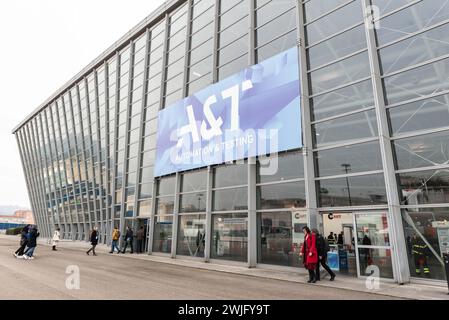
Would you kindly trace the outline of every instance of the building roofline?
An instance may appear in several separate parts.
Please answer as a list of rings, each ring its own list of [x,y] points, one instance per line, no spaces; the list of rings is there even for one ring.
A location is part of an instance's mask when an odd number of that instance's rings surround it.
[[[111,57],[114,53],[127,45],[130,40],[138,35],[147,28],[159,20],[169,11],[186,0],[167,0],[162,4],[133,28],[125,34],[79,72],[48,98],[37,108],[23,120],[12,130],[12,134],[14,134],[37,114],[40,112],[58,97],[71,87],[72,85],[80,80],[90,72]]]

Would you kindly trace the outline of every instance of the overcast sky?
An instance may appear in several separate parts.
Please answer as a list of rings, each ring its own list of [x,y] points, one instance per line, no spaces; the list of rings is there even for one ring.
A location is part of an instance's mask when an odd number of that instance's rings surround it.
[[[163,0],[36,0],[16,0],[12,1],[0,1],[0,102],[0,144],[1,148],[0,173],[0,205],[16,205],[30,207],[25,181],[15,138],[11,133],[13,128],[51,95],[111,45],[163,3]]]

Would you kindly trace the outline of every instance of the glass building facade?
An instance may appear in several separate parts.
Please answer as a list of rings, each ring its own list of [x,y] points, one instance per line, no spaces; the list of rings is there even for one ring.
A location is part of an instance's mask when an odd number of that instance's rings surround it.
[[[449,252],[449,58],[449,2],[445,0],[186,0],[168,1],[58,91],[14,129],[21,156],[33,212],[43,236],[49,237],[58,226],[64,239],[87,241],[91,228],[98,225],[102,243],[110,244],[112,227],[146,229],[145,252],[208,261],[233,261],[253,267],[259,265],[303,267],[298,253],[303,239],[301,227],[308,225],[318,228],[329,240],[332,250],[329,261],[336,257],[335,270],[361,277],[378,270],[381,277],[403,283],[414,279],[445,280],[442,253]],[[304,148],[269,157],[216,165],[162,177],[154,177],[158,112],[163,108],[231,75],[294,46],[298,46],[302,95],[301,105]],[[264,175],[264,168],[272,160],[279,166],[276,174]]]

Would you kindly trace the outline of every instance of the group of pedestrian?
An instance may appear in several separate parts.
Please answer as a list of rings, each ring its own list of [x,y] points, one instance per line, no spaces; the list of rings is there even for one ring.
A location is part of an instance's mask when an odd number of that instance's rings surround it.
[[[320,265],[328,272],[331,277],[330,281],[334,280],[336,275],[329,267],[327,264],[327,253],[330,249],[328,241],[321,235],[319,233],[317,229],[310,230],[306,225],[303,230],[305,236],[303,245],[302,246],[300,254],[303,258],[304,267],[308,270],[309,274],[309,278],[308,283],[316,283],[316,281],[320,281]]]
[[[113,254],[117,249],[117,254],[121,253],[125,254],[129,245],[130,248],[130,253],[133,254],[134,252],[133,242],[135,237],[134,232],[132,228],[128,226],[125,233],[124,238],[124,247],[121,251],[118,245],[121,233],[117,227],[113,229],[112,236],[112,242],[111,249],[109,253]],[[144,249],[143,249],[146,233],[145,235],[145,230],[142,225],[136,233],[137,245],[137,253],[142,253]]]
[[[36,226],[34,225],[26,225],[21,231],[20,247],[15,251],[14,256],[19,259],[32,260],[34,259],[33,255],[36,247],[37,247],[37,239],[40,234]]]

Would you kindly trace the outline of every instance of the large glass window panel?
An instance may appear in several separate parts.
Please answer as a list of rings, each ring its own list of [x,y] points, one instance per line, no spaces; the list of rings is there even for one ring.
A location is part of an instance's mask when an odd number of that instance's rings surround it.
[[[359,248],[358,251],[359,256],[359,260],[360,276],[372,276],[372,270],[370,266],[378,267],[380,274],[378,275],[382,278],[393,279],[392,254],[391,250],[387,248]]]
[[[449,169],[441,169],[439,170],[433,170],[398,174],[398,180],[402,200],[401,203],[405,205],[430,204],[439,203],[449,203]]]
[[[153,185],[152,183],[144,183],[139,186],[139,198],[142,199],[146,198],[150,198],[152,197]]]
[[[248,36],[246,35],[236,40],[231,44],[221,49],[220,48],[219,57],[219,65],[223,65],[229,62],[235,58],[243,54],[248,52]]]
[[[407,253],[409,262],[411,277],[440,280],[445,280],[446,278],[442,256],[443,253],[449,253],[449,227],[447,222],[449,219],[449,209],[447,208],[425,208],[403,209],[402,212],[404,232],[407,246]]]
[[[374,100],[371,80],[366,80],[353,85],[318,96],[310,99],[312,113],[314,121],[357,110],[374,106]]]
[[[205,191],[201,192],[200,192],[185,194],[181,194],[180,197],[180,207],[179,211],[182,213],[197,212],[201,212],[206,210],[206,198],[207,196]]]
[[[281,15],[275,19],[271,22],[257,29],[256,34],[256,40],[257,46],[267,43],[274,39],[276,37],[292,30],[296,30],[296,11],[297,10],[293,9]]]
[[[302,263],[299,257],[299,250],[304,238],[302,231],[302,227],[307,225],[306,214],[301,214],[292,210],[292,212],[282,212],[258,213],[258,261],[262,263],[295,267],[301,267]]]
[[[214,6],[215,2],[214,0],[195,0],[193,4],[192,14],[193,18],[196,18],[197,17],[205,11],[212,6]]]
[[[428,129],[432,129],[440,127],[445,127],[449,126],[449,95],[444,95],[415,102],[388,109],[387,110],[389,116],[391,127],[392,135],[409,132]]]
[[[257,165],[257,182],[262,183],[295,179],[304,177],[304,171],[303,156],[301,152],[288,152],[290,153],[279,154],[278,156],[270,157],[259,158]]]
[[[242,36],[247,33],[248,27],[249,26],[248,22],[248,18],[243,18],[225,30],[222,31],[219,35],[219,47],[223,47],[231,43],[236,39],[241,37]]]
[[[257,209],[266,209],[289,208],[296,208],[305,207],[306,203],[305,194],[305,186],[303,181],[298,182],[277,184],[273,184],[262,186],[257,187]]]
[[[193,65],[189,68],[189,81],[192,81],[202,77],[203,76],[209,73],[211,73],[213,64],[213,57],[212,55],[204,59]]]
[[[365,27],[363,24],[359,26],[334,37],[308,49],[308,65],[309,69],[312,69],[330,62],[367,47],[367,44],[365,34]]]
[[[437,23],[449,19],[449,3],[445,0],[435,0],[429,1],[425,0],[389,16],[380,21],[380,27],[377,31],[377,36],[379,44],[380,45],[393,41],[406,35],[410,34]]]
[[[159,215],[170,215],[174,213],[174,196],[169,196],[165,197],[158,197],[156,200],[156,214]]]
[[[247,214],[221,214],[212,216],[212,229],[211,258],[214,259],[219,259],[239,261],[247,261],[248,241],[248,221]]]
[[[432,166],[437,165],[444,165],[449,164],[449,131],[443,131],[443,132],[396,140],[393,143],[393,148],[395,153],[397,170]]]
[[[173,224],[173,216],[159,216],[155,218],[154,232],[153,241],[153,252],[171,253],[172,238]]]
[[[378,137],[378,131],[375,110],[364,112],[316,124],[312,128],[315,134],[316,144],[317,147],[328,145],[337,142],[351,141],[371,137]]]
[[[257,49],[256,54],[256,58],[258,62],[260,62],[286,50],[295,46],[297,39],[297,31],[293,30],[287,34]]]
[[[389,231],[388,223],[387,214],[383,213],[377,214],[359,214],[355,215],[356,224],[357,240],[358,245],[363,246],[390,246]]]
[[[169,40],[168,50],[171,50],[177,47],[186,47],[181,43],[185,43],[187,32],[186,28],[183,28],[183,29],[171,37]]]
[[[191,39],[191,48],[196,48],[196,47],[212,37],[215,29],[214,30],[215,25],[212,21],[207,25],[202,28],[197,32],[192,34]]]
[[[207,179],[207,171],[203,170],[201,171],[195,171],[188,173],[183,174],[181,177],[181,192],[200,191],[207,189],[206,183]]]
[[[178,101],[183,99],[183,91],[181,87],[180,89],[169,94],[165,97],[165,105],[166,107]]]
[[[326,67],[317,70],[310,73],[311,94],[317,94],[348,83],[370,76],[370,69],[368,55],[366,51]]]
[[[210,73],[200,78],[190,82],[188,85],[188,95],[191,95],[199,91],[204,88],[213,83],[212,74],[213,73]]]
[[[382,161],[379,143],[380,142],[377,141],[368,143],[352,145],[338,148],[319,151],[314,153],[314,156],[316,164],[317,175],[321,177],[326,176],[339,175],[347,173],[351,173],[378,170],[382,170]]]
[[[179,218],[179,224],[177,241],[177,254],[182,255],[196,257],[204,257],[206,233],[207,228],[206,223],[206,215],[181,215]]]
[[[449,89],[449,59],[444,59],[444,60],[416,68],[384,79],[384,88],[388,104],[391,104],[406,100],[422,97],[426,95],[432,94],[444,91]]]
[[[237,4],[243,0],[220,0],[220,12],[223,13],[227,11],[231,8],[235,6]]]
[[[171,195],[175,194],[175,189],[176,177],[174,176],[171,177],[163,178],[158,181],[158,188],[157,195]]]
[[[190,52],[190,65],[193,65],[207,57],[213,52],[213,40],[211,39],[209,40],[198,47],[194,49]]]
[[[442,26],[392,45],[379,50],[379,53],[382,65],[383,74],[387,74],[401,69],[416,64],[445,55],[449,53],[449,23]]]
[[[242,188],[232,189],[219,190],[213,191],[213,211],[222,211],[243,210],[247,210],[248,206],[247,201],[248,201],[247,188],[246,187]]]
[[[264,24],[291,9],[296,9],[295,1],[289,0],[278,1],[274,0],[269,2],[265,6],[259,8],[256,12],[256,23],[258,27]]]
[[[225,12],[224,11],[222,7],[220,12],[224,12],[220,17],[220,30],[222,30],[226,28],[249,13],[249,2],[244,0],[230,10]]]
[[[241,57],[219,68],[218,72],[219,74],[219,79],[220,81],[240,71],[246,67],[248,66],[248,58],[247,54],[246,54]]]
[[[213,184],[214,188],[226,187],[230,186],[239,185],[247,185],[247,173],[248,167],[247,163],[241,163],[243,164],[227,165],[221,166],[214,168],[214,180]]]
[[[337,32],[353,25],[359,22],[363,21],[362,1],[355,1],[340,9],[306,26],[307,44],[309,45],[314,43]],[[311,1],[310,6],[318,5],[316,1]]]
[[[209,9],[193,20],[192,25],[192,33],[194,33],[202,29],[209,23],[214,20],[215,10],[214,6],[209,8]]]
[[[151,205],[152,201],[150,200],[143,200],[145,201],[140,201],[138,205],[138,216],[150,216],[151,214]]]
[[[334,179],[329,179],[317,181],[319,202],[321,207],[359,206],[360,205],[378,205],[387,204],[386,188],[383,174],[378,174],[376,175],[371,175],[354,177],[350,177]]]
[[[323,1],[317,0],[313,0],[311,1],[307,1],[304,5],[305,13],[305,17],[307,22],[311,21],[328,12],[343,4],[348,2],[348,0],[331,0]],[[260,1],[262,0],[258,0],[258,2]]]
[[[372,4],[376,6],[380,9],[380,14],[383,15],[410,3],[416,0],[393,0],[395,1],[387,0],[372,0]]]

